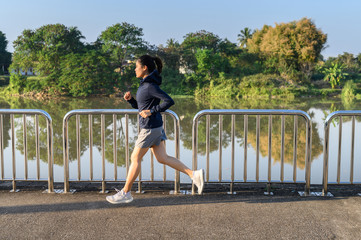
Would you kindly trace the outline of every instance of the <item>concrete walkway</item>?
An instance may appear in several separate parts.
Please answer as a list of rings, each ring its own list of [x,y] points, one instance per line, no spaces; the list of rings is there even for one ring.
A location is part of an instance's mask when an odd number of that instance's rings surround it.
[[[111,205],[105,201],[105,195],[94,191],[82,192],[71,194],[45,194],[38,190],[24,191],[17,193],[0,190],[0,239],[361,239],[361,197],[353,196],[347,196],[330,198],[310,197],[300,197],[296,194],[269,197],[258,194],[241,193],[236,195],[209,193],[202,196],[180,195],[170,195],[166,192],[138,194],[133,194],[134,201],[126,205]]]

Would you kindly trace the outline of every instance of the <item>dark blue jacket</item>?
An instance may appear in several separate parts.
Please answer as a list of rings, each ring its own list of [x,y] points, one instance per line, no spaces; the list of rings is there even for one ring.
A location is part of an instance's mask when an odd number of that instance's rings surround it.
[[[155,70],[145,78],[140,81],[140,85],[137,92],[136,97],[137,101],[133,97],[128,101],[132,107],[138,109],[140,113],[143,110],[151,110],[152,114],[150,117],[144,118],[139,115],[139,120],[140,128],[150,129],[153,128],[161,127],[163,124],[162,118],[160,112],[163,112],[173,105],[174,103],[173,99],[158,86],[162,83],[162,79],[157,70]],[[161,99],[163,102],[160,104]]]

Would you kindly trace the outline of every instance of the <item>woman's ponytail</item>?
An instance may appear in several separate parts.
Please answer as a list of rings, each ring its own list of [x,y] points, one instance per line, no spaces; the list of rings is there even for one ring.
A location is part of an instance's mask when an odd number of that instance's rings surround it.
[[[153,57],[156,67],[159,73],[163,72],[162,71],[163,65],[162,60],[158,57]]]

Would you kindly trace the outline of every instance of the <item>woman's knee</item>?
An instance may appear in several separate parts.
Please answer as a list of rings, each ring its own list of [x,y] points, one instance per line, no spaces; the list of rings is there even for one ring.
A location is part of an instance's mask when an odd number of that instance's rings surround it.
[[[167,162],[167,160],[168,156],[166,155],[162,155],[164,156],[156,156],[157,161],[162,164],[166,164]]]
[[[141,159],[137,154],[132,154],[131,157],[131,162],[135,162],[138,163],[142,160]]]

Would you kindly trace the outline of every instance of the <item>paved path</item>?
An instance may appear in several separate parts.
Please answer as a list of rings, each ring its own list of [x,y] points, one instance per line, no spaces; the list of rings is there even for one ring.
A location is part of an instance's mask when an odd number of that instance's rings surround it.
[[[202,196],[180,195],[175,196],[160,192],[156,193],[133,194],[134,201],[126,205],[111,205],[105,201],[105,195],[93,191],[70,194],[45,194],[40,191],[25,191],[18,193],[11,193],[1,189],[0,194],[0,239],[361,239],[361,197],[346,197],[324,198],[311,197],[307,198],[299,197],[295,194],[291,196],[274,196],[270,197],[244,193],[235,195],[215,194],[210,193]]]

